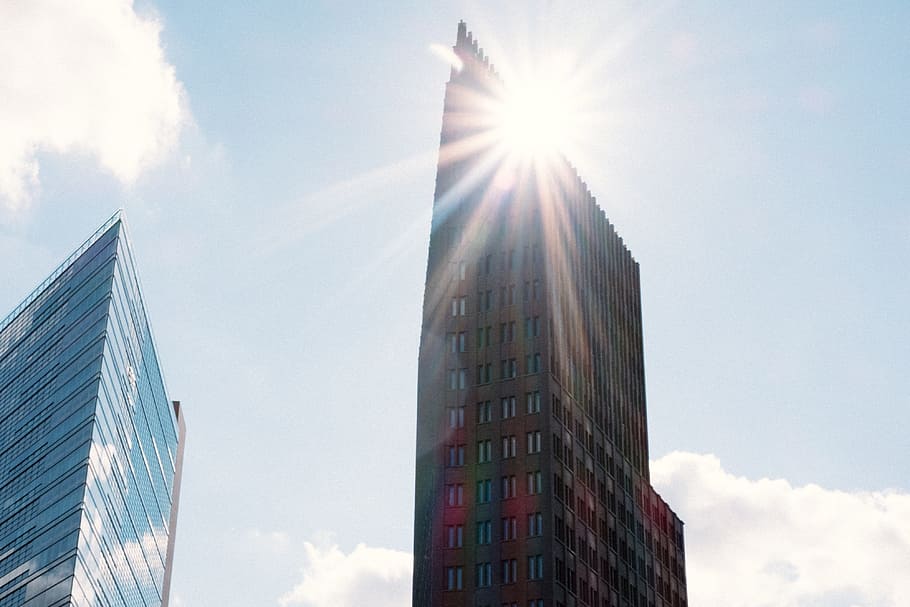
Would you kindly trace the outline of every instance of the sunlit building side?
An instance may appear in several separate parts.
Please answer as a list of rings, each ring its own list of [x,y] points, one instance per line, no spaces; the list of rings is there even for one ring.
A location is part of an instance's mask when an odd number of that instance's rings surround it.
[[[46,607],[68,605],[76,607],[155,607],[168,604],[185,428],[180,405],[169,401],[143,302],[132,251],[122,215],[117,212],[0,324],[0,607]]]
[[[687,605],[683,523],[650,485],[639,271],[639,266],[571,164],[557,154],[511,149],[501,139],[496,109],[505,85],[463,22],[458,28],[453,69],[446,90],[426,281],[419,358],[413,607],[683,607]]]

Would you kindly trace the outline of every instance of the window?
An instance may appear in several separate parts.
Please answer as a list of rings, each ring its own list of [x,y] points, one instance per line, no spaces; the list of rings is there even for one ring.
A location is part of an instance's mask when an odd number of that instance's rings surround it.
[[[465,280],[466,276],[466,264],[463,260],[458,263],[457,275],[459,280]]]
[[[513,434],[509,436],[502,436],[502,459],[514,458],[517,454],[517,449],[516,438]]]
[[[533,414],[540,413],[540,391],[535,391],[526,393],[527,414]]]
[[[466,350],[466,332],[459,332],[458,335],[458,351],[464,353]]]
[[[516,483],[516,478],[513,474],[509,476],[503,476],[501,480],[502,484],[502,499],[509,499],[517,496]]]
[[[526,372],[530,374],[531,373],[538,373],[540,370],[541,360],[541,356],[538,352],[534,354],[526,354]]]
[[[543,555],[534,555],[528,557],[528,580],[536,580],[543,579]]]
[[[459,369],[458,382],[458,389],[465,389],[467,386],[467,370],[468,369],[464,368]]]
[[[515,285],[511,283],[511,285],[500,287],[500,307],[510,306],[516,303],[515,298]]]
[[[448,506],[462,506],[464,502],[463,501],[464,493],[462,484],[451,484],[446,486],[447,502],[446,502]]]
[[[528,485],[528,494],[531,495],[538,494],[542,492],[542,475],[540,471],[536,471],[527,473]]]
[[[484,562],[476,564],[477,587],[488,587],[492,585],[492,565],[488,562]]]
[[[450,591],[457,590],[462,590],[463,586],[463,569],[460,565],[455,567],[446,567],[446,589]]]
[[[491,336],[491,326],[484,327],[479,327],[477,330],[477,348],[480,349],[492,345]]]
[[[538,512],[528,514],[528,537],[535,537],[543,535],[543,514]]]
[[[516,416],[516,400],[514,396],[510,396],[501,398],[502,419],[507,419]]]
[[[535,453],[539,453],[541,450],[541,431],[533,431],[527,433],[527,453],[531,454]]]
[[[500,331],[501,343],[510,343],[514,341],[515,335],[515,321],[509,321],[500,323]]]
[[[448,407],[448,424],[449,428],[460,428],[464,427],[465,415],[465,409],[464,405],[459,407]]]
[[[446,548],[461,548],[463,545],[463,525],[450,525],[446,527]]]
[[[452,299],[452,316],[466,316],[466,304],[467,296],[460,296]]]
[[[491,502],[491,480],[489,479],[477,481],[477,503],[483,504]]]
[[[454,354],[457,350],[457,341],[455,333],[446,333],[446,339],[448,346],[448,350]]]
[[[536,279],[533,282],[533,299],[535,300],[539,300],[541,291],[540,285],[540,281]]]
[[[477,442],[478,452],[478,457],[477,459],[478,463],[487,463],[492,460],[491,453],[491,440],[483,440]]]
[[[517,559],[508,559],[502,561],[502,584],[516,583],[517,579]]]
[[[482,545],[490,544],[492,539],[491,528],[491,521],[487,520],[483,521],[478,521],[476,525],[477,535],[477,544]]]
[[[466,314],[467,305],[466,303],[467,299],[466,295],[452,298],[451,307],[452,316],[465,316]]]
[[[483,260],[484,268],[484,273],[488,275],[491,273],[492,267],[492,255],[487,254]]]
[[[532,317],[525,317],[525,338],[528,339],[539,337],[540,325],[540,320],[538,316]]]
[[[516,517],[502,517],[502,534],[501,539],[504,541],[508,541],[517,539],[517,521]]]
[[[488,400],[477,403],[477,423],[479,424],[488,423],[492,421],[492,412],[491,401]]]
[[[544,607],[544,603],[543,599],[533,599],[528,602],[528,607]]]
[[[448,467],[459,467],[464,465],[465,445],[450,445],[448,448]]]
[[[457,389],[457,374],[455,369],[448,369],[448,383],[449,389],[453,390]]]
[[[510,359],[505,359],[501,360],[501,379],[509,379],[517,377],[518,374],[517,361],[514,357]]]
[[[493,290],[487,290],[485,291],[478,291],[478,311],[488,311],[492,309],[493,305]]]

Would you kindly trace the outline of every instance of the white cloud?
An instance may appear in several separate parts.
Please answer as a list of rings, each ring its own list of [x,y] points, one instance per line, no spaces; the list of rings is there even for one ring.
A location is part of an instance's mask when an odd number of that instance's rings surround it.
[[[375,607],[408,607],[411,599],[411,582],[412,556],[405,552],[379,548],[372,548],[360,543],[350,554],[345,554],[336,546],[318,547],[308,542],[304,544],[305,562],[303,569],[303,580],[292,590],[281,597],[279,603],[284,606],[299,605],[306,607],[361,607],[366,604]]]
[[[701,607],[855,607],[902,607],[910,603],[910,494],[898,491],[848,492],[830,490],[814,485],[795,487],[784,480],[752,480],[735,476],[724,470],[716,456],[674,453],[652,463],[652,479],[657,489],[686,522],[686,545],[689,603]]]
[[[166,61],[160,39],[161,24],[155,16],[138,16],[130,0],[33,0],[0,3],[0,188],[0,208],[15,211],[26,206],[37,190],[39,169],[37,154],[43,151],[87,154],[124,183],[132,183],[143,171],[160,160],[174,146],[187,116],[184,92],[173,67]]]

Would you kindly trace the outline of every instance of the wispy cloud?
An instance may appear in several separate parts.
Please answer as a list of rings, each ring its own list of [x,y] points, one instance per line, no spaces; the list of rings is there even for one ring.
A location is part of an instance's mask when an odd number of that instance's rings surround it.
[[[35,195],[39,184],[39,153],[45,151],[88,155],[123,183],[130,183],[174,148],[181,129],[188,119],[184,90],[165,57],[160,40],[161,24],[157,17],[137,15],[131,0],[92,0],[72,3],[65,0],[32,0],[28,2],[0,3],[0,91],[0,203],[0,208],[8,213],[25,208]]]
[[[901,491],[849,492],[830,490],[814,485],[795,487],[785,480],[753,479],[738,477],[723,469],[715,456],[674,452],[652,463],[652,479],[656,487],[686,522],[686,546],[690,604],[705,607],[814,607],[822,604],[828,607],[899,607],[910,604],[910,511],[910,494]]]
[[[412,557],[409,553],[386,549],[369,547],[363,544],[356,546],[352,552],[346,554],[335,545],[319,547],[308,542],[304,544],[305,556],[302,581],[289,592],[283,595],[279,601],[282,606],[299,605],[305,607],[360,607],[367,604],[376,607],[405,607],[410,604]]]

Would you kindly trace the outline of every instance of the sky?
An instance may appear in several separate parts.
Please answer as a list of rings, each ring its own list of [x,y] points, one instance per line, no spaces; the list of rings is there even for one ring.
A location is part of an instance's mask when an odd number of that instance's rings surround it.
[[[434,49],[453,45],[462,18],[509,82],[556,57],[571,69],[585,119],[571,158],[641,266],[652,481],[685,522],[690,604],[702,607],[896,607],[910,604],[910,197],[910,5],[902,2],[524,2],[206,2],[95,0],[80,2],[37,0],[0,4],[0,311],[12,308],[118,207],[125,208],[170,397],[183,402],[188,432],[172,593],[175,607],[410,605],[417,350],[444,86],[451,69]]]

